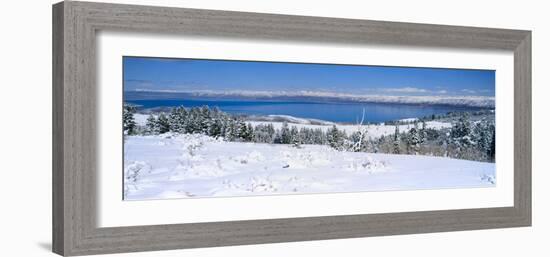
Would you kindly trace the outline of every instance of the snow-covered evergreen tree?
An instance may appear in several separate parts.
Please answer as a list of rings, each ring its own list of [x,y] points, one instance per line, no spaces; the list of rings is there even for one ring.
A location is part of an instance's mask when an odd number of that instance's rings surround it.
[[[146,132],[150,134],[157,134],[159,133],[157,120],[153,114],[150,114],[146,121]]]
[[[208,134],[209,130],[212,125],[212,119],[210,110],[208,106],[203,106],[199,109],[197,118],[198,126],[198,133],[204,134]]]
[[[187,133],[192,133],[190,134],[196,133],[200,133],[201,131],[201,126],[199,109],[197,108],[191,108],[188,112],[187,119],[185,123],[185,129]]]
[[[471,145],[472,141],[470,135],[471,131],[471,127],[468,115],[464,113],[453,126],[451,130],[451,137],[460,145]]]
[[[254,129],[250,123],[247,123],[246,126],[246,133],[244,133],[243,137],[244,141],[249,142],[251,142],[253,139]]]
[[[226,120],[224,127],[224,138],[228,141],[233,141],[238,138],[238,135],[235,120],[231,118],[230,118]]]
[[[484,121],[482,121],[475,124],[472,132],[474,141],[477,148],[482,156],[482,159],[487,159],[488,153],[489,155],[491,140],[491,131],[489,131],[489,127],[487,123]]]
[[[123,110],[123,128],[124,134],[130,135],[135,134],[137,126],[137,125],[134,118],[134,114],[136,111],[136,107],[131,105],[125,104],[124,103]]]
[[[313,130],[311,129],[305,128],[303,127],[299,129],[298,135],[301,144],[313,144]]]
[[[420,134],[417,123],[414,123],[414,127],[409,130],[407,140],[407,144],[409,152],[409,154],[413,154],[416,155],[419,153],[421,141]]]
[[[420,139],[420,143],[423,144],[427,141],[428,132],[427,125],[424,119],[422,119],[421,123],[421,127],[419,131]]]
[[[288,124],[285,120],[282,125],[280,135],[281,139],[280,139],[282,144],[289,144],[292,142],[292,138],[290,130],[288,126]]]
[[[178,133],[186,133],[186,129],[187,113],[186,109],[183,107],[175,107],[177,108],[173,108],[168,117],[169,122],[170,126],[170,131],[172,131]]]
[[[458,120],[453,126],[450,133],[451,141],[453,147],[455,152],[454,157],[464,157],[467,152],[468,148],[469,148],[476,143],[472,140],[471,127],[469,119],[469,115],[466,113],[460,116]]]
[[[216,138],[222,136],[223,128],[223,119],[224,121],[223,113],[216,107],[214,107],[211,111],[211,121],[209,127],[208,135],[209,135]]]
[[[248,128],[246,123],[241,119],[240,118],[236,120],[236,121],[234,133],[234,138],[238,139],[238,141],[246,141],[247,138],[250,138],[251,134],[251,133],[248,132]]]
[[[254,127],[253,131],[252,135],[253,133],[252,141],[258,143],[273,143],[272,138],[272,134],[269,133],[269,129],[267,125],[259,124]]]
[[[224,114],[225,113],[220,113],[219,118],[220,124],[221,122],[221,127],[220,136],[225,138],[227,140],[226,136],[228,133],[229,128],[230,118],[229,116]]]
[[[399,125],[396,125],[392,143],[392,152],[395,154],[399,154],[401,153],[400,146],[400,138]]]
[[[222,121],[219,117],[215,117],[217,118],[214,118],[209,129],[208,134],[209,135],[216,138],[222,136],[222,132],[223,126]]]
[[[327,144],[327,139],[326,134],[322,129],[318,128],[314,130],[313,131],[313,140],[314,144],[325,145]]]
[[[278,144],[283,144],[283,140],[282,138],[281,131],[282,130],[276,129],[274,134],[273,143]]]
[[[164,113],[160,113],[158,117],[156,122],[158,127],[158,133],[161,134],[165,133],[170,131],[170,124],[168,119]]]
[[[292,126],[290,130],[290,138],[291,144],[296,145],[294,146],[299,146],[302,142],[302,141],[299,135],[299,132],[296,126]]]
[[[334,124],[331,129],[327,132],[327,141],[329,145],[333,148],[337,150],[343,150],[344,148],[344,138],[342,134]]]

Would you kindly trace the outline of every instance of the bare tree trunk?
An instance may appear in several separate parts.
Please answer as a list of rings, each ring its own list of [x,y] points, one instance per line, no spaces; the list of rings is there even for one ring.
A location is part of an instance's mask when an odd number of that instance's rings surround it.
[[[362,126],[364,125],[363,124],[365,116],[365,109],[363,108],[362,116],[361,121],[356,125],[358,125],[359,141],[354,144],[352,149],[355,151],[360,151],[362,145],[363,139],[365,136],[367,132],[367,128]]]

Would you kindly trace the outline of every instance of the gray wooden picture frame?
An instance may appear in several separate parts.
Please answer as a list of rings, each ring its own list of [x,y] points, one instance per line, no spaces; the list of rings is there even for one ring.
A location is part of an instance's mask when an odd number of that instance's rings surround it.
[[[66,1],[53,5],[53,251],[64,256],[141,251],[314,240],[466,230],[531,226],[531,31],[404,23],[221,11]],[[248,39],[359,44],[375,44],[514,51],[514,134],[514,154],[514,207],[507,207],[373,214],[219,222],[100,228],[96,224],[97,151],[96,144],[96,33],[101,30],[180,34],[184,35],[226,37]]]

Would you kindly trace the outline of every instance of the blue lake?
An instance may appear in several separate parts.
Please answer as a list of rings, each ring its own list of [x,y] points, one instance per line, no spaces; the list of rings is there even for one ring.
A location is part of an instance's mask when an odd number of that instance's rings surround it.
[[[428,116],[434,114],[444,114],[454,111],[472,111],[481,110],[479,108],[456,106],[434,105],[423,105],[376,103],[338,102],[317,102],[283,101],[252,100],[248,99],[244,100],[239,100],[183,99],[174,100],[168,99],[150,99],[146,100],[127,100],[126,102],[137,105],[142,109],[182,106],[187,107],[197,107],[206,105],[210,107],[216,106],[222,111],[233,114],[260,115],[288,115],[303,118],[317,119],[335,122],[354,123],[361,118],[363,108],[366,114],[365,120],[368,122],[381,122],[409,118],[415,118]]]

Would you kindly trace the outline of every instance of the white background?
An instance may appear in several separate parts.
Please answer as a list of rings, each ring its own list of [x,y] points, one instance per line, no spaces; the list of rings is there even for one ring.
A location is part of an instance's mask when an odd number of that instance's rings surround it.
[[[467,0],[451,2],[441,1],[353,1],[349,0],[329,1],[310,0],[246,1],[242,0],[220,1],[207,0],[187,1],[135,1],[126,2],[167,4],[186,7],[321,16],[478,26],[526,29],[533,29],[533,228],[521,228],[412,235],[261,245],[125,254],[119,256],[330,256],[338,255],[353,256],[480,256],[548,256],[550,252],[546,243],[550,235],[550,208],[548,198],[550,177],[545,152],[550,144],[548,137],[543,136],[549,124],[546,113],[550,106],[548,102],[550,81],[546,71],[550,66],[550,28],[547,13],[548,8],[543,1],[473,1]],[[0,24],[2,33],[0,62],[2,66],[0,105],[2,111],[0,173],[0,194],[2,198],[2,208],[0,212],[0,235],[3,243],[0,247],[0,256],[55,256],[48,251],[51,246],[51,5],[53,1],[10,1],[3,4]]]

